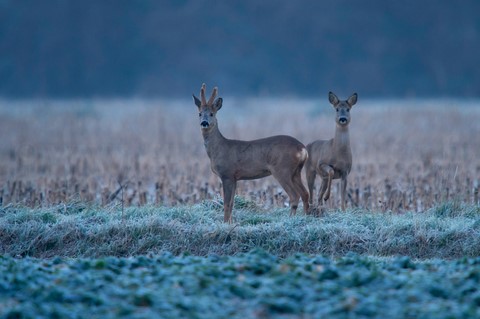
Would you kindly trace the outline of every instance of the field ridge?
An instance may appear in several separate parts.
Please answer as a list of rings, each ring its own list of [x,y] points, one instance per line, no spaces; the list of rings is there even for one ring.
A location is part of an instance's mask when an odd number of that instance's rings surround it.
[[[90,206],[80,203],[72,203],[44,208],[28,208],[16,206],[0,208],[0,255],[23,257],[51,258],[55,256],[79,258],[96,258],[108,256],[124,257],[169,252],[178,255],[186,253],[199,256],[218,255],[233,255],[259,248],[280,257],[286,257],[299,252],[334,257],[343,256],[351,252],[363,255],[382,256],[407,256],[418,259],[439,258],[449,259],[480,256],[480,207],[454,202],[448,202],[420,213],[410,212],[400,214],[392,212],[377,212],[354,209],[345,212],[330,210],[320,217],[306,216],[302,213],[290,218],[288,208],[263,211],[245,199],[237,197],[233,225],[223,224],[221,203],[213,201],[204,201],[198,205],[169,207],[157,206],[129,207],[123,210],[117,206],[105,207]]]

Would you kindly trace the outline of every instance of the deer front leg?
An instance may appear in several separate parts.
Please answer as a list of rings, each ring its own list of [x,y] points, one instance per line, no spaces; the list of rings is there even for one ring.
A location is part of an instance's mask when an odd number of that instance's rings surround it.
[[[234,201],[235,192],[236,188],[236,182],[235,180],[227,179],[222,179],[222,183],[224,196],[224,222],[232,223],[232,213]]]
[[[321,193],[319,197],[319,205],[322,200],[322,196],[324,201],[326,201],[329,199],[331,191],[331,184],[334,174],[334,169],[330,166],[325,164],[321,164],[320,166],[319,164],[319,171],[321,172],[322,180],[322,186]],[[326,188],[326,193],[324,197],[323,196],[324,193]],[[326,185],[325,182],[325,178],[326,180]]]
[[[321,183],[321,185],[318,197],[318,206],[322,206],[323,204],[323,197],[327,189],[328,183],[328,182],[326,178],[322,178]]]
[[[345,211],[346,200],[346,196],[347,180],[347,176],[345,175],[346,176],[342,176],[341,183],[341,205],[342,211]]]

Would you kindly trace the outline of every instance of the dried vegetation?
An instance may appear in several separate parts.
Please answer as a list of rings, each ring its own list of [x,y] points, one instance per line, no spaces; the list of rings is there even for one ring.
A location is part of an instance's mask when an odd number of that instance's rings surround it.
[[[220,180],[211,172],[197,123],[196,108],[191,101],[131,100],[82,100],[78,101],[0,101],[0,200],[2,205],[17,204],[33,207],[44,207],[76,201],[101,205],[157,205],[172,206],[197,203],[203,200],[216,198],[221,190]],[[348,206],[371,210],[422,211],[452,200],[473,204],[479,204],[478,187],[480,176],[480,106],[475,102],[458,100],[444,101],[381,101],[360,99],[352,111],[351,137],[354,162],[348,185]],[[226,97],[224,107],[218,114],[220,129],[227,138],[252,139],[278,134],[291,134],[306,144],[316,139],[332,138],[334,130],[333,110],[326,100],[259,100],[235,99]],[[274,179],[270,178],[240,182],[236,193],[266,209],[284,207],[289,199]],[[339,182],[333,182],[329,208],[339,208]]]

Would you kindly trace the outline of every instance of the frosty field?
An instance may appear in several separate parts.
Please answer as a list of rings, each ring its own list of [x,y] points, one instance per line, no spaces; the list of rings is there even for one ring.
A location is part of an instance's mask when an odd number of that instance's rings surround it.
[[[338,182],[334,180],[331,197],[322,216],[305,216],[301,208],[295,217],[288,216],[288,197],[272,177],[238,183],[232,226],[224,223],[220,180],[212,173],[200,133],[196,107],[191,101],[141,100],[0,101],[0,318],[174,318],[316,318],[324,316],[331,318],[479,318],[480,209],[478,192],[480,177],[480,102],[461,100],[362,100],[353,108],[350,129],[354,164],[349,178],[347,211],[339,211]],[[217,115],[221,131],[227,138],[252,139],[278,134],[291,134],[305,144],[334,136],[334,110],[325,100],[271,99],[237,99],[225,97],[224,105]]]

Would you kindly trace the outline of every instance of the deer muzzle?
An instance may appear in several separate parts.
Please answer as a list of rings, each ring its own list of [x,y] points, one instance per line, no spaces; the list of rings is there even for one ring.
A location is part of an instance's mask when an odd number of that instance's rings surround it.
[[[340,117],[338,120],[339,123],[343,125],[348,123],[348,118],[346,117]]]
[[[200,124],[202,128],[208,128],[210,126],[208,121],[204,120],[200,123]]]

